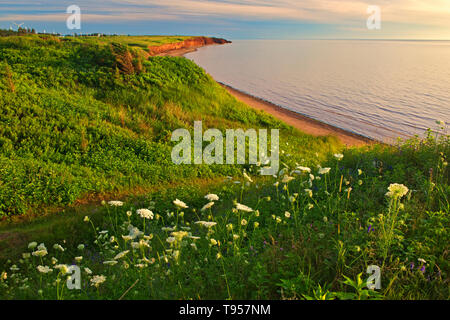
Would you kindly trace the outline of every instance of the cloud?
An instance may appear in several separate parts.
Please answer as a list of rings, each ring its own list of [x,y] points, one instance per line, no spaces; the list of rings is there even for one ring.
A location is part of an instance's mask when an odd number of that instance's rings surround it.
[[[175,21],[221,23],[228,20],[239,21],[278,21],[335,25],[349,29],[363,27],[368,16],[366,12],[368,5],[380,5],[382,12],[382,23],[432,27],[440,28],[445,32],[450,32],[450,0],[372,0],[368,2],[364,0],[244,0],[240,1],[234,0],[108,0],[102,1],[74,0],[55,0],[27,1],[19,0],[17,1],[5,1],[0,4],[0,21],[63,21],[68,17],[64,9],[75,2],[82,8],[82,20],[99,23],[104,23],[127,21]]]

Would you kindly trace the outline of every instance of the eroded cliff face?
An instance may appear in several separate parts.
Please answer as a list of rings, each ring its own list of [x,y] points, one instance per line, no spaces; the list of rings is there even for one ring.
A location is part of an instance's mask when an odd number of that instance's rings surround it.
[[[214,44],[222,44],[231,43],[231,41],[219,38],[199,37],[194,38],[175,43],[167,44],[159,46],[149,46],[148,51],[151,56],[153,56],[164,53],[174,50],[194,48],[202,47],[202,46]]]

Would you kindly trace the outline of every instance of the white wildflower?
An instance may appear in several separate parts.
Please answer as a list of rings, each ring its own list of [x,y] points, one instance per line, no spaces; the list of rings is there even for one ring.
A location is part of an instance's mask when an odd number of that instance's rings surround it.
[[[286,184],[295,179],[293,178],[295,177],[288,176],[284,176],[282,180],[283,181],[281,182]]]
[[[214,222],[198,221],[194,223],[197,224],[198,224],[204,227],[209,228],[210,228],[216,225],[218,223]]]
[[[322,175],[326,174],[330,172],[331,168],[320,168],[319,170],[319,174]]]
[[[209,202],[209,203],[203,206],[201,210],[202,211],[204,211],[211,208],[215,203],[213,202]]]
[[[295,169],[297,169],[303,172],[311,173],[311,169],[308,167],[299,166]]]
[[[36,248],[37,244],[37,242],[33,242],[29,243],[28,247],[29,249],[33,249]]]
[[[305,193],[307,193],[309,197],[312,197],[313,195],[313,191],[310,189],[304,189]]]
[[[238,203],[236,203],[236,209],[241,211],[248,212],[253,212],[253,209],[245,205]]]
[[[118,254],[112,259],[117,260],[118,260],[126,256],[129,252],[129,250],[127,250],[122,252],[121,252]]]
[[[100,284],[104,283],[106,281],[106,277],[102,275],[95,275],[90,279],[91,285],[96,287],[98,288]]]
[[[56,250],[60,250],[62,252],[66,251],[65,250],[61,245],[57,244],[56,244],[52,247]]]
[[[89,268],[85,267],[84,270],[86,273],[90,275],[91,273],[92,275],[92,272]]]
[[[32,255],[35,256],[39,257],[43,257],[48,254],[47,250],[45,249],[41,249],[43,250],[38,250],[33,252]]]
[[[391,184],[388,188],[388,192],[386,194],[387,197],[392,198],[401,198],[407,194],[409,190],[405,185],[401,184],[393,183],[395,184]]]
[[[178,232],[173,232],[172,231],[171,236],[175,237],[177,241],[180,241],[185,237],[189,235],[189,233],[185,231],[176,231]]]
[[[45,274],[49,273],[53,271],[53,269],[52,269],[47,266],[45,266],[39,265],[38,267],[37,265],[37,270],[41,273],[45,273]]]
[[[107,203],[111,206],[113,206],[118,207],[123,206],[123,202],[121,201],[110,201]]]
[[[189,207],[182,201],[178,199],[174,200],[173,202],[177,207],[185,209]]]
[[[174,243],[176,240],[176,238],[174,237],[169,237],[166,239],[166,243],[167,242],[170,244]]]
[[[67,265],[65,264],[59,264],[53,267],[56,269],[59,269],[60,271],[63,275],[67,273],[68,273],[69,269]]]
[[[122,235],[122,237],[125,241],[129,241],[133,239],[133,237],[128,235]]]
[[[205,196],[205,200],[206,199],[209,201],[218,201],[219,199],[219,197],[215,194],[209,194]]]
[[[139,209],[138,208],[137,213],[141,218],[148,219],[152,220],[154,217],[154,215],[152,211],[148,209]]]

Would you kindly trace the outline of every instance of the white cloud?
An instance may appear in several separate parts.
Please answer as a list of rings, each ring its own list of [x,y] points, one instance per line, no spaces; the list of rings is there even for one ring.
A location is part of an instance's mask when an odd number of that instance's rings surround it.
[[[366,9],[369,4],[379,5],[382,10],[382,22],[416,25],[439,26],[446,30],[450,29],[450,0],[302,0],[209,0],[111,0],[101,1],[76,0],[77,4],[81,7],[84,21],[108,21],[161,20],[211,21],[219,19],[258,20],[278,20],[332,24],[337,24],[346,27],[357,27],[361,24],[365,25],[367,17]],[[0,21],[58,21],[66,19],[65,9],[64,5],[69,5],[69,1],[52,0],[30,1],[19,1],[9,1],[1,3]],[[27,10],[33,10],[33,13],[20,13],[20,6]]]

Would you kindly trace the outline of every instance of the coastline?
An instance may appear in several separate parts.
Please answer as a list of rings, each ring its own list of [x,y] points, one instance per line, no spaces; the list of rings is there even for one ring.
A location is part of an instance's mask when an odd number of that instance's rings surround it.
[[[182,56],[189,52],[195,51],[197,48],[209,45],[224,44],[230,43],[232,42],[222,38],[208,37],[192,37],[194,38],[187,39],[180,42],[172,43],[165,44],[157,46],[149,46],[148,49],[150,56]]]
[[[185,48],[175,49],[163,52],[155,55],[156,56],[160,56],[165,57],[163,56],[180,57],[184,57],[184,55],[189,53],[197,51],[199,47],[200,48],[206,46],[222,45],[217,43],[215,44],[201,45]]]
[[[308,117],[294,111],[284,108],[273,103],[254,96],[222,83],[217,82],[223,87],[232,95],[237,99],[243,102],[253,108],[258,110],[262,110],[305,133],[316,136],[323,136],[332,135],[337,137],[342,143],[348,147],[369,145],[379,143],[381,142],[325,123]]]
[[[345,145],[348,147],[356,147],[374,144],[380,142],[370,138],[325,123],[308,117],[277,105],[273,103],[254,96],[222,83],[217,82],[233,96],[240,101],[255,109],[264,111],[287,124],[292,126],[304,133],[316,136],[326,136],[330,135],[335,136]],[[197,51],[201,47],[206,46],[204,45],[193,46],[193,47],[170,50],[158,54],[158,56],[162,56],[183,57],[185,54]],[[209,45],[219,45],[217,44],[206,44]]]

